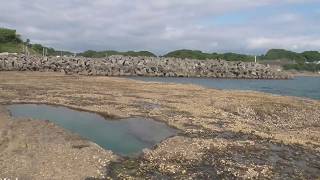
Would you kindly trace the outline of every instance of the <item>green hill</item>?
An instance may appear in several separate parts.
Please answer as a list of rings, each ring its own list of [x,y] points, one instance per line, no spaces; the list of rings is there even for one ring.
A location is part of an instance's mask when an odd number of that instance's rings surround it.
[[[261,57],[262,59],[269,60],[275,60],[280,59],[289,60],[297,62],[304,62],[306,60],[304,56],[302,54],[286,50],[282,49],[270,49],[266,54]]]
[[[254,56],[250,55],[233,53],[207,53],[197,50],[193,50],[181,49],[183,50],[178,50],[167,53],[164,57],[186,58],[193,59],[199,59],[203,60],[208,59],[221,59],[229,61],[254,61]],[[298,63],[309,62],[320,61],[320,52],[316,51],[307,51],[300,53],[290,51],[282,49],[269,49],[265,55],[258,56],[258,60],[277,60],[290,61]]]
[[[201,60],[208,59],[217,59],[217,57],[212,54],[206,53],[201,52],[203,51],[195,50],[190,50],[185,49],[181,50],[178,50],[167,53],[169,54],[164,55],[164,57],[168,57],[181,58],[200,59],[203,59]]]
[[[42,54],[43,52],[43,48],[45,48],[47,52],[47,55],[50,56],[60,56],[61,54],[64,55],[73,55],[74,53],[68,51],[64,51],[56,50],[53,48],[43,46],[40,44],[31,44],[30,46],[32,50],[38,54]]]
[[[156,55],[148,51],[139,51],[137,52],[133,51],[121,52],[109,50],[103,51],[97,51],[90,50],[77,54],[80,56],[94,58],[102,58],[107,56],[116,55],[131,56],[135,57],[142,56],[152,57],[156,57]]]
[[[254,57],[249,55],[233,53],[225,53],[221,54],[215,53],[205,53],[201,51],[197,50],[190,50],[185,49],[181,50],[178,50],[170,52],[167,54],[163,56],[166,57],[184,58],[195,59],[199,59],[203,60],[208,59],[221,59],[229,61],[254,61]]]
[[[5,43],[0,43],[0,53],[3,52],[15,53],[19,53],[22,52],[22,48],[23,48],[21,44],[17,43],[14,43],[9,42]]]
[[[320,52],[316,51],[306,51],[302,53],[302,55],[306,60],[307,61],[309,62],[320,61]]]
[[[8,52],[12,53],[17,52],[21,52],[22,50],[22,41],[20,37],[21,36],[16,33],[16,30],[9,29],[5,28],[0,28],[0,52]]]
[[[284,69],[286,70],[290,70],[305,71],[316,72],[320,72],[320,64],[311,64],[299,63],[297,64],[288,64],[283,66]]]
[[[4,28],[0,28],[0,54],[1,52],[18,53],[23,53],[24,46],[27,46],[30,53],[33,54],[42,54],[43,52],[43,48],[47,48],[47,55],[53,56],[61,54],[61,52],[56,50],[55,49],[43,46],[40,44],[30,44],[30,40],[28,38],[25,43],[23,41],[20,36],[20,35],[16,33],[16,30]],[[62,54],[65,55],[69,55],[73,54],[73,53],[66,51],[61,51],[63,52]]]
[[[278,59],[289,60],[294,61],[298,63],[307,62],[305,61],[309,62],[320,61],[320,52],[316,51],[307,51],[300,53],[298,53],[282,49],[270,49],[265,55],[261,56],[262,59],[269,60],[280,60]]]
[[[230,53],[225,53],[220,55],[221,59],[223,59],[229,61],[253,61],[255,60],[254,56],[244,54]]]

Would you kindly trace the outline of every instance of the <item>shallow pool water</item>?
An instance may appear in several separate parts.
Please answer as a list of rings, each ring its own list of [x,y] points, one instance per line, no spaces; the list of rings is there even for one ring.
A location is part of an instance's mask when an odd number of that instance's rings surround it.
[[[142,152],[143,148],[150,148],[161,141],[176,134],[177,130],[170,127],[163,123],[155,121],[151,119],[147,119],[140,117],[117,120],[106,119],[98,114],[74,110],[66,107],[45,105],[27,104],[17,104],[15,105],[9,105],[8,108],[13,117],[24,118],[30,118],[42,120],[49,120],[64,128],[76,133],[85,138],[96,143],[97,144],[106,149],[111,150],[116,153],[123,155],[136,155]]]

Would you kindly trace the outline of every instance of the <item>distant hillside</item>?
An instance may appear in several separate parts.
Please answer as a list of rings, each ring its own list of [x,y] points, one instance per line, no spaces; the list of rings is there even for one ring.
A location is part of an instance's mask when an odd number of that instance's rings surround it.
[[[305,71],[316,72],[320,72],[320,64],[305,64],[299,63],[301,64],[288,64],[283,66],[284,69],[286,70],[290,70]]]
[[[17,52],[21,52],[22,48],[22,41],[20,37],[21,36],[16,33],[16,30],[13,30],[4,28],[0,28],[0,52],[8,52],[12,53]]]
[[[137,52],[133,51],[121,52],[109,50],[105,51],[97,51],[90,50],[77,54],[80,56],[94,58],[102,58],[107,56],[116,55],[131,56],[135,57],[142,56],[152,57],[156,57],[156,55],[148,51],[139,51]]]
[[[217,57],[212,54],[206,53],[201,52],[203,51],[193,50],[188,50],[184,49],[182,50],[178,50],[170,52],[167,54],[163,56],[165,57],[169,57],[182,58],[199,59],[217,59]]]
[[[167,54],[163,56],[166,57],[184,58],[195,59],[199,59],[203,60],[208,59],[221,59],[229,61],[254,61],[254,57],[249,55],[233,53],[225,53],[221,54],[215,53],[205,53],[201,51],[197,50],[190,50],[185,49],[181,50],[178,50],[170,52]]]
[[[298,53],[282,49],[270,49],[266,54],[260,57],[261,59],[268,60],[287,60],[294,61],[297,63],[309,62],[320,61],[320,53],[317,51],[306,51],[302,53]]]
[[[69,56],[74,54],[74,53],[67,51],[62,51],[53,49],[55,48],[46,47],[40,44],[30,44],[30,48],[38,54],[42,54],[43,53],[43,49],[47,49],[45,50],[48,56],[54,56],[67,55]]]
[[[276,64],[280,65],[286,70],[308,71],[313,72],[319,72],[320,70],[320,64],[317,64],[318,61],[320,61],[320,53],[317,51],[307,51],[300,53],[298,53],[282,49],[271,49],[264,55],[260,57],[262,63],[272,64]]]
[[[0,54],[1,52],[18,53],[23,53],[24,49],[24,46],[29,48],[28,49],[30,54],[42,54],[44,48],[47,49],[47,55],[52,56],[60,55],[61,53],[62,52],[49,47],[46,47],[40,44],[31,44],[29,39],[26,40],[26,42],[23,42],[20,35],[16,33],[16,30],[4,28],[0,28]],[[63,56],[64,55],[72,55],[73,53],[66,51],[62,51]]]
[[[316,51],[306,51],[302,53],[301,52],[302,57],[303,55],[306,60],[307,61],[309,62],[320,61],[320,52]]]
[[[281,59],[286,60],[290,60],[298,62],[302,62],[306,60],[305,59],[301,54],[294,52],[286,50],[280,49],[270,49],[265,55],[261,56],[261,59],[270,60]]]
[[[166,57],[185,58],[196,59],[203,59],[201,60],[210,59],[221,59],[229,61],[254,61],[254,56],[250,55],[233,53],[207,53],[197,50],[193,50],[181,49],[183,50],[178,50],[170,52],[167,54],[163,56]],[[270,49],[265,55],[257,56],[258,60],[278,60],[286,62],[294,62],[298,63],[307,62],[311,62],[320,61],[320,52],[316,51],[306,51],[302,53],[298,53],[282,49]]]

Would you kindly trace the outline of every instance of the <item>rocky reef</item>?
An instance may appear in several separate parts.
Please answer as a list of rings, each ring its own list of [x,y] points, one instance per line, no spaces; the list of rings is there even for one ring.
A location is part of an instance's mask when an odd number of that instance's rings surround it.
[[[272,95],[263,93],[239,91],[209,89],[193,85],[144,82],[130,79],[113,77],[67,75],[60,73],[36,72],[0,72],[0,178],[21,179],[93,179],[97,178],[106,179],[320,179],[320,101],[316,100]],[[163,122],[178,129],[180,133],[163,141],[152,148],[144,150],[139,158],[128,158],[120,157],[108,150],[103,150],[89,142],[73,135],[61,128],[49,122],[33,120],[10,121],[10,115],[3,110],[7,104],[14,103],[48,104],[64,106],[86,111],[95,112],[108,117],[122,118],[131,117],[145,117]]]
[[[241,62],[217,60],[203,60],[185,59],[173,58],[151,57],[138,57],[116,56],[112,56],[104,58],[95,59],[79,57],[47,57],[31,56],[27,57],[22,55],[10,55],[6,56],[0,56],[0,71],[35,71],[58,72],[64,72],[67,74],[74,74],[98,76],[147,76],[170,77],[200,77],[223,78],[235,78],[258,79],[288,79],[290,76],[267,65],[264,65],[252,62]]]

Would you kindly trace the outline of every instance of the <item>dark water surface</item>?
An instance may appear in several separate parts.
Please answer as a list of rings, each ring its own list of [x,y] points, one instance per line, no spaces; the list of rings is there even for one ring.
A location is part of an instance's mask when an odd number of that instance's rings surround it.
[[[140,153],[145,148],[149,148],[167,138],[176,134],[178,130],[168,127],[166,124],[149,119],[140,118],[133,118],[118,120],[108,120],[98,114],[74,110],[64,107],[44,105],[26,104],[18,104],[16,105],[9,105],[8,108],[13,117],[17,117],[30,118],[44,120],[49,120],[70,131],[77,133],[83,137],[92,141],[104,148],[122,155],[135,155]]]
[[[258,91],[275,94],[281,95],[292,96],[305,97],[313,99],[320,99],[320,77],[296,77],[292,80],[259,80],[237,79],[224,79],[202,78],[179,78],[157,77],[133,77],[130,79],[140,80],[150,82],[161,82],[172,83],[193,84],[211,88],[221,89],[244,90],[249,90]]]

